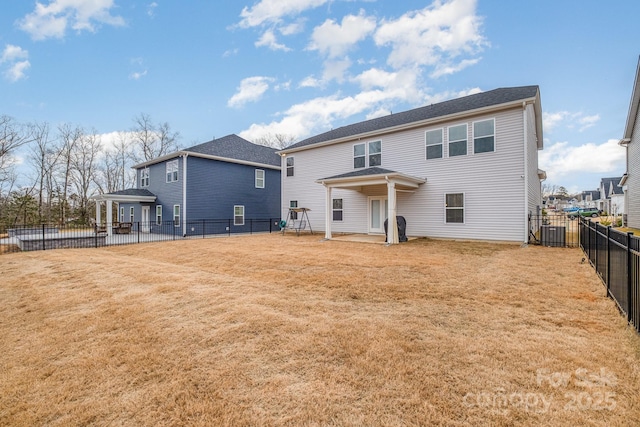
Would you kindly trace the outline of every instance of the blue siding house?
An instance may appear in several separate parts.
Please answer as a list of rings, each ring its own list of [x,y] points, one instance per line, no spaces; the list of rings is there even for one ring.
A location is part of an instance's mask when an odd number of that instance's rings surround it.
[[[135,165],[137,188],[102,195],[95,198],[97,203],[96,220],[100,223],[99,202],[107,202],[107,218],[112,218],[111,208],[113,201],[118,204],[118,221],[139,224],[143,232],[167,232],[167,225],[172,226],[171,232],[183,235],[249,231],[254,220],[279,219],[281,189],[280,158],[275,149],[255,144],[233,134]],[[114,230],[109,226],[108,234]]]

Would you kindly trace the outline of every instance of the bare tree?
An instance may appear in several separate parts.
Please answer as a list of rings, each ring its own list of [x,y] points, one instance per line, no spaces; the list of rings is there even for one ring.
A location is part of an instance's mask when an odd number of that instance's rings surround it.
[[[16,181],[15,168],[15,161],[14,154],[16,150],[22,146],[31,142],[32,138],[29,132],[29,128],[18,123],[11,117],[3,114],[0,118],[0,196],[5,191],[7,195],[11,190],[12,184]]]
[[[97,177],[98,158],[102,149],[100,138],[94,129],[89,135],[85,133],[75,146],[73,151],[71,163],[72,169],[71,181],[75,188],[78,199],[78,212],[81,223],[88,223],[88,211],[89,199],[94,188]]]
[[[257,139],[254,142],[254,143],[278,149],[283,149],[291,145],[295,142],[295,136],[290,134],[286,134],[276,133],[274,134],[268,133]]]
[[[149,115],[142,113],[134,118],[134,127],[132,128],[133,158],[136,163],[147,161],[178,150],[177,143],[179,136],[179,132],[172,132],[168,123],[166,122],[156,126],[151,119]]]
[[[84,136],[84,132],[82,128],[78,126],[74,127],[69,124],[63,124],[58,127],[59,136],[61,143],[60,151],[61,157],[60,165],[61,183],[61,197],[62,201],[60,215],[60,219],[61,223],[65,223],[68,215],[67,208],[68,202],[69,190],[71,183],[73,157],[75,148]]]
[[[38,221],[41,222],[49,219],[52,205],[52,198],[55,182],[54,171],[61,153],[56,146],[54,141],[50,137],[50,128],[48,123],[37,123],[37,122],[29,125],[31,129],[30,133],[32,134],[34,143],[31,148],[31,152],[29,157],[37,175],[35,185],[37,188],[38,212]]]

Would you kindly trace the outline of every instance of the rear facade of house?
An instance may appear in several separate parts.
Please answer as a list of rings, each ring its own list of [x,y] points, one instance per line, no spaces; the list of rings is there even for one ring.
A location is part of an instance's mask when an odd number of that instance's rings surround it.
[[[542,129],[540,95],[537,86],[498,89],[342,127],[300,142],[282,151],[282,208],[283,218],[291,206],[310,208],[309,219],[314,229],[324,230],[328,238],[334,233],[384,233],[384,220],[395,215],[406,218],[406,235],[455,239],[473,239],[527,242],[530,230],[529,215],[539,213],[542,204],[541,181],[545,173],[538,169],[538,150],[542,149]]]
[[[124,200],[119,203],[118,217],[120,222],[140,222],[146,231],[167,233],[167,222],[171,221],[178,235],[200,234],[204,231],[199,224],[209,220],[233,220],[230,226],[234,228],[233,232],[243,232],[253,220],[279,219],[280,215],[280,160],[274,149],[253,144],[235,135],[231,135],[136,165],[137,189],[147,191],[155,197],[154,202],[128,203]],[[212,233],[221,231],[210,229]]]

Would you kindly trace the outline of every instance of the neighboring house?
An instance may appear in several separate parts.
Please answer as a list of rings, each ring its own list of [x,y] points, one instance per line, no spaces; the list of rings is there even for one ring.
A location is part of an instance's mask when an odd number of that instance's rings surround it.
[[[541,181],[547,176],[538,167],[538,152],[543,146],[541,100],[537,85],[497,89],[341,127],[309,138],[280,151],[283,172],[282,203],[283,215],[292,206],[309,208],[309,217],[314,229],[324,229],[326,238],[330,239],[333,232],[383,234],[385,218],[390,218],[388,242],[398,242],[394,221],[396,215],[406,217],[407,235],[445,238],[494,240],[527,242],[530,234],[529,214],[538,215],[542,206]],[[509,203],[495,204],[497,194]]]
[[[624,211],[624,194],[622,188],[618,185],[623,177],[615,177],[611,178],[602,178],[601,180],[599,192],[600,192],[600,198],[597,202],[597,208],[609,214],[613,215],[622,214]]]
[[[597,208],[597,202],[600,198],[600,190],[590,190],[588,191],[582,191],[580,195],[580,199],[579,206],[582,208]]]
[[[637,67],[624,134],[619,144],[626,147],[626,172],[619,183],[623,190],[624,198],[624,211],[626,218],[625,225],[632,228],[640,229],[640,122],[639,118],[640,112],[640,58]]]
[[[249,220],[273,218],[280,219],[280,193],[281,189],[280,158],[274,149],[252,143],[232,134],[133,166],[136,170],[137,188],[101,195],[95,198],[98,202],[107,202],[107,219],[112,218],[111,206],[114,202],[119,205],[118,222],[139,222],[144,232],[160,231],[167,221],[172,221],[176,231],[183,235],[203,233],[202,228],[197,226],[198,221],[216,219],[233,219],[231,226],[240,232]],[[97,202],[96,221],[100,223],[100,210]]]

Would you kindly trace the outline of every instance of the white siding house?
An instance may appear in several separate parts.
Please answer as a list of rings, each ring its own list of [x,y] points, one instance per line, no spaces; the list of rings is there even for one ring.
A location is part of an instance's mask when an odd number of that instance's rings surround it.
[[[308,214],[314,230],[323,229],[327,238],[331,239],[333,233],[384,233],[383,221],[390,217],[389,242],[398,242],[393,220],[397,215],[406,218],[408,235],[441,238],[494,240],[527,242],[530,234],[528,215],[538,213],[542,204],[540,183],[546,174],[538,168],[538,152],[543,146],[541,103],[537,85],[493,90],[341,127],[307,139],[282,150],[282,206],[284,218],[290,206],[310,208]]]
[[[626,147],[626,172],[619,184],[622,188],[624,192],[624,210],[627,220],[625,225],[632,228],[640,229],[640,118],[640,110],[639,106],[640,102],[640,60],[639,60],[636,73],[623,139],[622,138],[619,144]]]

